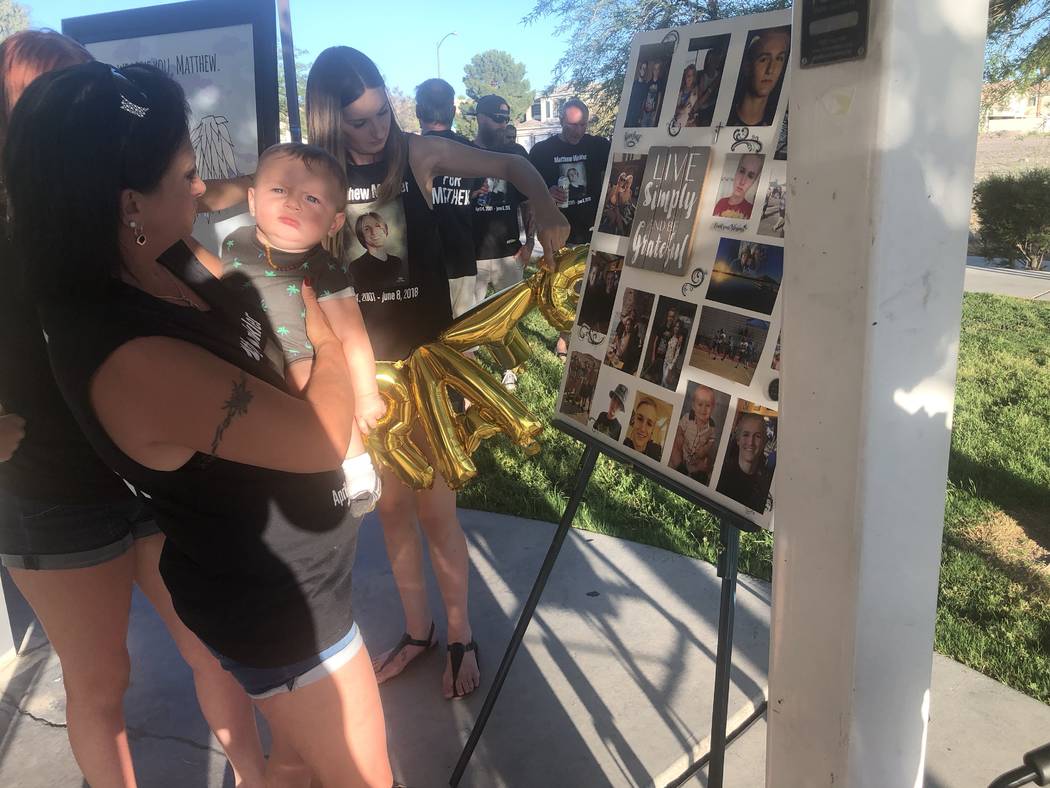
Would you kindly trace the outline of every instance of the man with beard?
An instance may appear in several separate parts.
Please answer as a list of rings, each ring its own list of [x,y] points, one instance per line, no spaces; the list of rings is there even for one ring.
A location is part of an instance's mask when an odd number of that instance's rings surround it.
[[[523,279],[523,266],[530,260],[534,243],[530,209],[520,193],[509,183],[486,180],[473,194],[475,251],[477,263],[477,277],[475,285],[475,304],[485,299],[490,285],[496,293],[519,282]],[[478,129],[474,144],[479,147],[499,153],[514,154],[528,158],[528,154],[521,145],[506,143],[506,127],[511,119],[509,103],[499,95],[485,95],[478,100],[476,110]],[[514,370],[505,370],[502,383],[510,390],[516,389],[517,378]],[[526,242],[522,244],[520,237],[523,228],[526,234]]]

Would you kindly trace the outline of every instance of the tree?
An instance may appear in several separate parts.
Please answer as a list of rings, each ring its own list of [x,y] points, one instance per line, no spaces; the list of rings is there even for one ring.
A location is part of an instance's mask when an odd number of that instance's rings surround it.
[[[587,95],[596,133],[609,136],[612,132],[629,61],[631,41],[636,32],[668,28],[790,7],[790,0],[536,0],[536,5],[523,21],[527,24],[549,16],[559,18],[557,33],[567,34],[572,44],[556,65],[552,86],[567,83],[578,93]]]
[[[14,33],[29,27],[29,12],[27,8],[14,0],[0,0],[0,41]]]
[[[994,83],[1009,82],[1012,90],[1025,89],[1046,80],[1050,73],[1050,0],[989,0],[988,39],[986,51],[985,75],[986,81]]]
[[[476,135],[477,126],[475,118],[466,116],[466,112],[473,113],[478,99],[484,95],[497,94],[506,99],[509,105],[512,122],[523,118],[531,106],[535,94],[525,76],[526,68],[524,64],[517,61],[507,52],[493,49],[475,55],[464,68],[464,81],[468,98],[459,100],[460,113],[456,121],[457,131],[472,140]]]
[[[388,97],[398,123],[403,130],[411,132],[419,132],[421,128],[415,112],[415,101],[413,97],[403,92],[400,88],[395,86],[387,89]]]
[[[980,182],[974,189],[974,205],[980,224],[980,238],[987,257],[1006,259],[1012,263],[1020,257],[1028,269],[1040,270],[1050,254],[1050,169],[1032,169],[1016,174],[993,175]]]
[[[307,60],[310,52],[295,47],[295,65],[300,124],[303,138],[307,137],[305,107],[307,78],[313,62]],[[278,73],[277,77],[279,109],[279,120],[280,136],[283,141],[290,141],[288,105],[283,58],[280,41],[278,41]]]

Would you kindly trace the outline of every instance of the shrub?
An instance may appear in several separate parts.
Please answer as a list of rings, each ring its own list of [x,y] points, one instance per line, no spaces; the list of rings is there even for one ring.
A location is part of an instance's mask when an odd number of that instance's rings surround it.
[[[974,205],[980,224],[980,232],[986,256],[1004,258],[1012,262],[1019,259],[1030,269],[1041,270],[1044,260],[1050,257],[1050,168],[1038,168],[1014,174],[992,175],[980,182],[974,189]]]

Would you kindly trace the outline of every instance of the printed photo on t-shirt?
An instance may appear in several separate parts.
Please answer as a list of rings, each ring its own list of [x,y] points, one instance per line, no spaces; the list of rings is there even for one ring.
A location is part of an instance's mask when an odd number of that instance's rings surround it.
[[[475,207],[498,207],[510,205],[510,197],[508,191],[508,184],[506,180],[489,177],[484,179],[475,198]]]
[[[608,187],[599,225],[600,232],[626,237],[630,235],[638,202],[647,156],[643,154],[614,154]]]
[[[713,213],[714,217],[748,220],[752,215],[765,159],[763,154],[749,154],[727,154],[722,173],[718,197]]]
[[[409,283],[406,225],[402,200],[397,200],[378,206],[375,201],[349,203],[346,209],[346,221],[343,233],[344,243],[343,257],[347,265],[347,272],[358,294],[382,292],[403,287]],[[352,188],[351,193],[362,190]]]
[[[689,39],[689,60],[682,73],[676,100],[675,113],[671,123],[673,127],[705,127],[711,125],[722,79],[731,35],[726,34],[717,36]]]
[[[559,163],[559,170],[560,174],[559,185],[568,193],[568,204],[571,205],[587,198],[587,182],[586,161],[570,163]]]

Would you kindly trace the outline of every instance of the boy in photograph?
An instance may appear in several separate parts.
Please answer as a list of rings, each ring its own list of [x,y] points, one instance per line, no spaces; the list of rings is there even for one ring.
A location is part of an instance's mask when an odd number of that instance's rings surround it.
[[[709,484],[721,429],[713,417],[717,401],[717,393],[710,387],[700,384],[696,384],[679,421],[668,464],[673,469],[703,484]]]
[[[399,257],[387,252],[386,247],[390,232],[387,220],[378,212],[370,211],[359,216],[355,222],[354,231],[356,238],[365,249],[364,253],[349,263],[348,270],[351,278],[363,290],[380,290],[396,287],[408,282],[408,270],[407,263]]]
[[[737,89],[726,126],[770,126],[773,121],[789,56],[790,42],[790,27],[781,27],[762,30],[752,34],[745,51]]]
[[[594,421],[593,428],[615,440],[619,440],[623,425],[617,416],[618,412],[625,411],[626,407],[625,402],[627,391],[625,384],[619,384],[609,392],[609,404],[606,410],[600,414]]]
[[[653,331],[650,340],[646,363],[642,376],[646,380],[659,384],[663,378],[663,367],[669,344],[673,338],[678,317],[678,313],[676,307],[670,307],[667,312],[664,325]]]
[[[717,488],[719,492],[743,504],[752,510],[761,513],[766,509],[768,491],[772,480],[766,466],[765,449],[768,441],[765,419],[757,413],[744,413],[738,419],[733,441],[727,454]]]
[[[754,208],[754,203],[747,198],[754,189],[762,173],[764,158],[761,154],[741,154],[736,166],[730,194],[719,200],[716,204],[713,215],[717,217],[737,219],[750,219]]]

